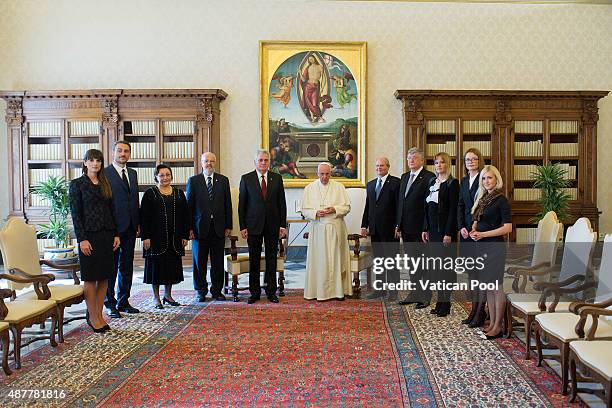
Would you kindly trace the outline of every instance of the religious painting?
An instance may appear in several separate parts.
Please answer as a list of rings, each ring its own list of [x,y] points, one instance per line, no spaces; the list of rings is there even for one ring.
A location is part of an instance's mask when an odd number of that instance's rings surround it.
[[[329,162],[332,166],[332,177],[348,187],[361,187],[365,185],[365,160],[366,42],[287,42],[261,41],[260,46],[261,113],[262,147],[270,151],[271,169],[283,176],[285,187],[303,187],[316,178],[317,165],[322,162]]]

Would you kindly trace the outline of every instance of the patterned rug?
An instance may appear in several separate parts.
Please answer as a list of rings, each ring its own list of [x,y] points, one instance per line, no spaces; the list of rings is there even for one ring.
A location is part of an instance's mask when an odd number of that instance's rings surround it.
[[[67,334],[65,343],[56,348],[45,346],[23,357],[23,367],[1,381],[0,406],[94,406],[115,407],[138,406],[263,406],[474,407],[551,407],[568,407],[567,398],[558,394],[560,379],[548,366],[535,367],[535,362],[522,360],[524,348],[515,340],[486,341],[458,322],[466,316],[463,307],[455,306],[450,317],[443,319],[432,317],[428,309],[419,310],[390,303],[361,300],[315,302],[303,300],[301,291],[289,291],[278,305],[264,301],[251,305],[230,302],[194,303],[193,292],[177,291],[174,297],[186,306],[155,310],[148,292],[141,292],[131,299],[144,312],[111,321],[114,330],[104,335],[93,334],[85,324]],[[14,390],[55,390],[55,398],[16,398]]]

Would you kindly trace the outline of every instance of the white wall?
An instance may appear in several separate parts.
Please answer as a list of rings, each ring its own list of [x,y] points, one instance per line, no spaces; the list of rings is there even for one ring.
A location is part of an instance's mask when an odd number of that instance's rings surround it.
[[[328,40],[368,42],[367,158],[370,163],[378,155],[387,155],[391,160],[393,173],[399,174],[402,167],[402,107],[392,94],[398,89],[495,89],[612,90],[612,7],[596,5],[562,5],[470,4],[386,2],[239,0],[212,1],[78,0],[35,1],[31,0],[0,0],[0,89],[9,90],[116,88],[221,88],[228,92],[228,99],[222,103],[222,132],[221,161],[224,173],[236,184],[241,174],[252,168],[252,153],[260,144],[258,40]],[[603,212],[601,221],[602,231],[612,232],[612,185],[604,176],[612,173],[612,95],[600,102],[598,183],[598,206]],[[6,143],[1,143],[0,155],[4,162],[0,176],[0,217],[8,214]],[[290,190],[287,194],[290,210],[302,191]],[[3,123],[0,127],[1,140],[7,140]],[[368,178],[374,175],[372,164],[368,170]]]

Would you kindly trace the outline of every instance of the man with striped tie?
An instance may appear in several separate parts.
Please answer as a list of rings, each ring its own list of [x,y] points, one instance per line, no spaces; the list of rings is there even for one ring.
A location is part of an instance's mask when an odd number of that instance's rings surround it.
[[[224,248],[225,238],[230,234],[232,227],[232,206],[229,179],[215,171],[216,157],[212,152],[206,152],[201,157],[202,173],[189,178],[186,189],[187,200],[191,213],[193,230],[189,233],[192,241],[193,277],[194,287],[198,295],[198,301],[204,302],[208,293],[207,268],[207,261],[210,253],[211,264],[210,281],[210,292],[213,300],[222,301],[227,300],[222,292],[224,279]]]

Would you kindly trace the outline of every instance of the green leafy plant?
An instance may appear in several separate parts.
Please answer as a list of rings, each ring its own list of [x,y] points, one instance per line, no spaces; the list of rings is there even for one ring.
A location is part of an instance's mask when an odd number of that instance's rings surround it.
[[[46,180],[39,183],[30,189],[30,193],[41,196],[50,205],[49,214],[49,224],[40,224],[40,230],[42,237],[55,240],[55,245],[59,248],[66,248],[70,240],[70,230],[68,221],[70,210],[68,192],[68,183],[64,177],[51,176]]]
[[[569,186],[569,182],[566,178],[567,171],[555,164],[544,164],[546,165],[537,166],[535,171],[531,174],[534,180],[534,188],[542,189],[542,194],[538,202],[540,210],[533,219],[536,222],[543,218],[547,212],[551,211],[555,212],[559,220],[564,221],[568,216],[570,196],[564,189]]]

